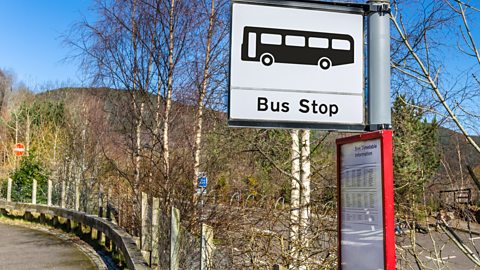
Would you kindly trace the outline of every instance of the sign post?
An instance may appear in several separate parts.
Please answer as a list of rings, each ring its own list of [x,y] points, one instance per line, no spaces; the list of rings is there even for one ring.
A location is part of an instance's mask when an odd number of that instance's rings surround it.
[[[395,270],[394,210],[393,187],[392,133],[391,130],[381,130],[381,131],[366,133],[337,140],[338,218],[338,227],[339,269],[346,270],[352,269],[359,270],[384,269],[389,270]]]
[[[390,87],[390,0],[370,0],[368,2],[370,11],[368,17],[368,84],[369,94],[368,98],[369,102],[368,111],[368,124],[367,129],[371,131],[385,129],[391,129]]]
[[[201,196],[201,204],[200,204],[202,211],[202,216],[203,214],[203,210],[204,202],[203,198],[205,193],[206,193],[207,183],[208,185],[208,179],[206,173],[207,172],[200,172],[197,181],[197,186],[198,186],[197,190],[197,194]]]

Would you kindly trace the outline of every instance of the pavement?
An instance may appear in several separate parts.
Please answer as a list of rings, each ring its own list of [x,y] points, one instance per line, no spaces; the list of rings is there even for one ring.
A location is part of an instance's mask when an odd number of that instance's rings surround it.
[[[26,227],[2,223],[0,221],[0,270],[30,270],[35,269],[72,270],[95,270],[99,268],[89,256],[83,251],[78,246],[73,240],[63,239],[51,233]]]

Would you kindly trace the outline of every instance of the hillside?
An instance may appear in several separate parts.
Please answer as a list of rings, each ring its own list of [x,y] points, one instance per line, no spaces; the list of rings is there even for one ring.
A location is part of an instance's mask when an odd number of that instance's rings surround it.
[[[80,98],[91,97],[100,100],[105,104],[105,110],[108,111],[114,115],[118,115],[120,111],[125,111],[124,107],[117,108],[117,111],[113,108],[121,102],[128,102],[130,98],[129,92],[114,89],[104,88],[60,88],[38,93],[35,97],[41,100],[52,100],[63,101],[68,106],[76,106]],[[439,127],[439,137],[440,147],[444,152],[449,153],[449,157],[456,156],[458,150],[461,152],[465,159],[465,163],[472,164],[480,164],[480,154],[476,153],[475,149],[469,145],[462,134],[444,127]],[[176,102],[175,101],[173,106],[179,110],[183,114],[190,114],[194,112],[193,107]],[[226,114],[222,112],[215,112],[221,120],[226,120]],[[480,144],[480,136],[473,136],[473,139]],[[334,139],[331,137],[326,141],[329,143],[334,143]],[[156,97],[151,96],[151,103],[155,102]],[[337,135],[341,137],[346,135]]]
[[[473,166],[480,166],[480,153],[477,153],[474,148],[470,145],[462,134],[451,130],[446,128],[440,127],[439,130],[439,139],[441,147],[444,153],[446,153],[445,157],[448,158],[450,164],[451,163],[458,162],[458,153],[462,158],[464,163],[469,164]],[[480,136],[473,136],[474,141],[480,144]]]
[[[280,130],[272,130],[267,133],[261,130],[226,128],[226,115],[222,112],[208,111],[206,124],[204,146],[205,150],[205,170],[209,172],[213,184],[222,186],[231,192],[244,188],[250,184],[243,179],[254,176],[257,192],[265,192],[270,189],[283,194],[288,190],[288,179],[280,173],[271,165],[269,161],[277,161],[285,170],[289,170],[288,160],[290,143],[288,133]],[[40,100],[54,100],[64,102],[67,110],[77,110],[86,104],[99,103],[101,110],[105,115],[109,132],[103,143],[110,149],[116,149],[119,142],[128,146],[129,142],[124,139],[133,136],[130,110],[131,98],[129,92],[103,88],[61,88],[37,94],[36,98]],[[440,127],[438,131],[439,141],[439,154],[442,160],[437,175],[432,181],[430,187],[435,191],[451,189],[457,179],[461,186],[471,186],[471,181],[466,170],[466,165],[480,166],[480,156],[467,142],[461,134],[446,128]],[[171,124],[171,143],[175,148],[175,160],[180,164],[189,164],[193,158],[191,144],[193,134],[194,108],[174,101],[173,110],[173,120]],[[322,146],[316,149],[317,155],[322,156],[323,163],[328,160],[328,165],[321,165],[327,170],[321,171],[314,171],[314,182],[321,183],[317,187],[321,189],[335,185],[335,138],[349,136],[349,134],[332,133],[325,138],[325,132],[313,132],[312,137],[314,144],[318,144],[321,139]],[[156,102],[155,96],[150,96],[147,102],[151,107]],[[184,166],[181,171],[187,174],[181,177],[189,178],[189,169]],[[145,122],[153,121],[154,115],[147,113]],[[266,162],[264,154],[272,155],[271,160]],[[253,155],[261,161],[252,162]],[[480,143],[480,136],[473,139]],[[147,129],[144,136],[149,136]],[[257,150],[258,144],[263,149]],[[264,151],[260,156],[257,151]],[[118,153],[113,156],[124,156]],[[258,163],[252,167],[251,163]],[[147,142],[146,147],[150,147]]]

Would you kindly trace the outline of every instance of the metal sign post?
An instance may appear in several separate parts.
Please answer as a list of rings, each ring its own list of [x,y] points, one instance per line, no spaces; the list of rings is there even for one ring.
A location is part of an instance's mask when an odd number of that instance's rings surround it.
[[[200,204],[201,209],[203,214],[204,199],[203,201],[204,194],[206,193],[207,183],[208,185],[208,179],[206,173],[207,172],[200,172],[197,180],[197,184],[198,188],[197,189],[197,195],[200,195],[201,199]]]
[[[391,129],[390,87],[390,79],[391,75],[390,70],[390,0],[370,0],[368,3],[370,7],[370,11],[368,17],[368,96],[369,103],[368,110],[368,124],[367,129],[371,131],[385,129]]]

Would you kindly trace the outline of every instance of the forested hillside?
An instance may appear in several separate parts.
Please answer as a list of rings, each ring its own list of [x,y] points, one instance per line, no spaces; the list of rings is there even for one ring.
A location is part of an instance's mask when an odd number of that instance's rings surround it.
[[[68,192],[67,200],[73,207],[75,181],[80,181],[82,201],[92,201],[100,189],[111,192],[114,197],[127,195],[133,176],[131,161],[133,153],[128,148],[133,143],[130,105],[131,100],[128,92],[123,90],[90,88],[64,88],[45,91],[36,95],[30,94],[14,108],[5,115],[7,126],[4,131],[9,143],[4,142],[3,151],[2,181],[6,181],[21,165],[21,158],[14,158],[11,148],[15,142],[24,142],[33,159],[38,162],[43,173],[53,179],[58,200],[62,183],[66,184]],[[228,201],[234,193],[274,199],[283,198],[288,203],[291,190],[288,174],[290,167],[290,136],[286,130],[259,130],[228,128],[226,124],[226,115],[223,111],[206,110],[208,120],[205,130],[203,171],[209,176],[209,191]],[[194,159],[191,141],[193,136],[191,124],[194,120],[194,107],[174,101],[172,108],[171,137],[173,165],[170,172],[176,180],[165,187],[165,176],[155,168],[160,164],[153,160],[157,154],[148,140],[142,145],[146,150],[142,153],[147,171],[142,174],[139,189],[159,194],[173,192],[188,194],[194,189],[191,183],[194,177],[191,165]],[[480,166],[480,158],[460,134],[441,127],[435,127],[436,140],[429,146],[437,162],[429,160],[425,162],[435,164],[428,178],[421,180],[434,191],[451,189],[452,185],[469,186],[473,184],[466,170],[466,165]],[[316,131],[312,137],[312,180],[315,200],[326,202],[334,200],[336,183],[335,139],[348,134]],[[395,153],[398,160],[397,182],[399,187],[407,165],[401,163],[411,150],[403,148],[425,145],[425,141],[408,141],[412,138],[422,138],[418,130],[407,130],[401,134],[403,128],[395,132]],[[413,166],[407,175],[414,174],[414,170],[425,170],[424,164],[419,167]],[[410,110],[404,105],[401,112],[393,114],[397,120],[400,113],[404,115]],[[153,116],[146,112],[145,122],[152,121]],[[93,211],[94,206],[84,205],[84,210]],[[151,136],[148,130],[142,133],[145,139]],[[20,197],[27,201],[28,192]],[[156,96],[150,96],[151,103],[155,102]],[[418,155],[412,155],[414,159],[418,161]],[[459,177],[459,182],[451,183]],[[410,119],[400,121],[415,121]]]

